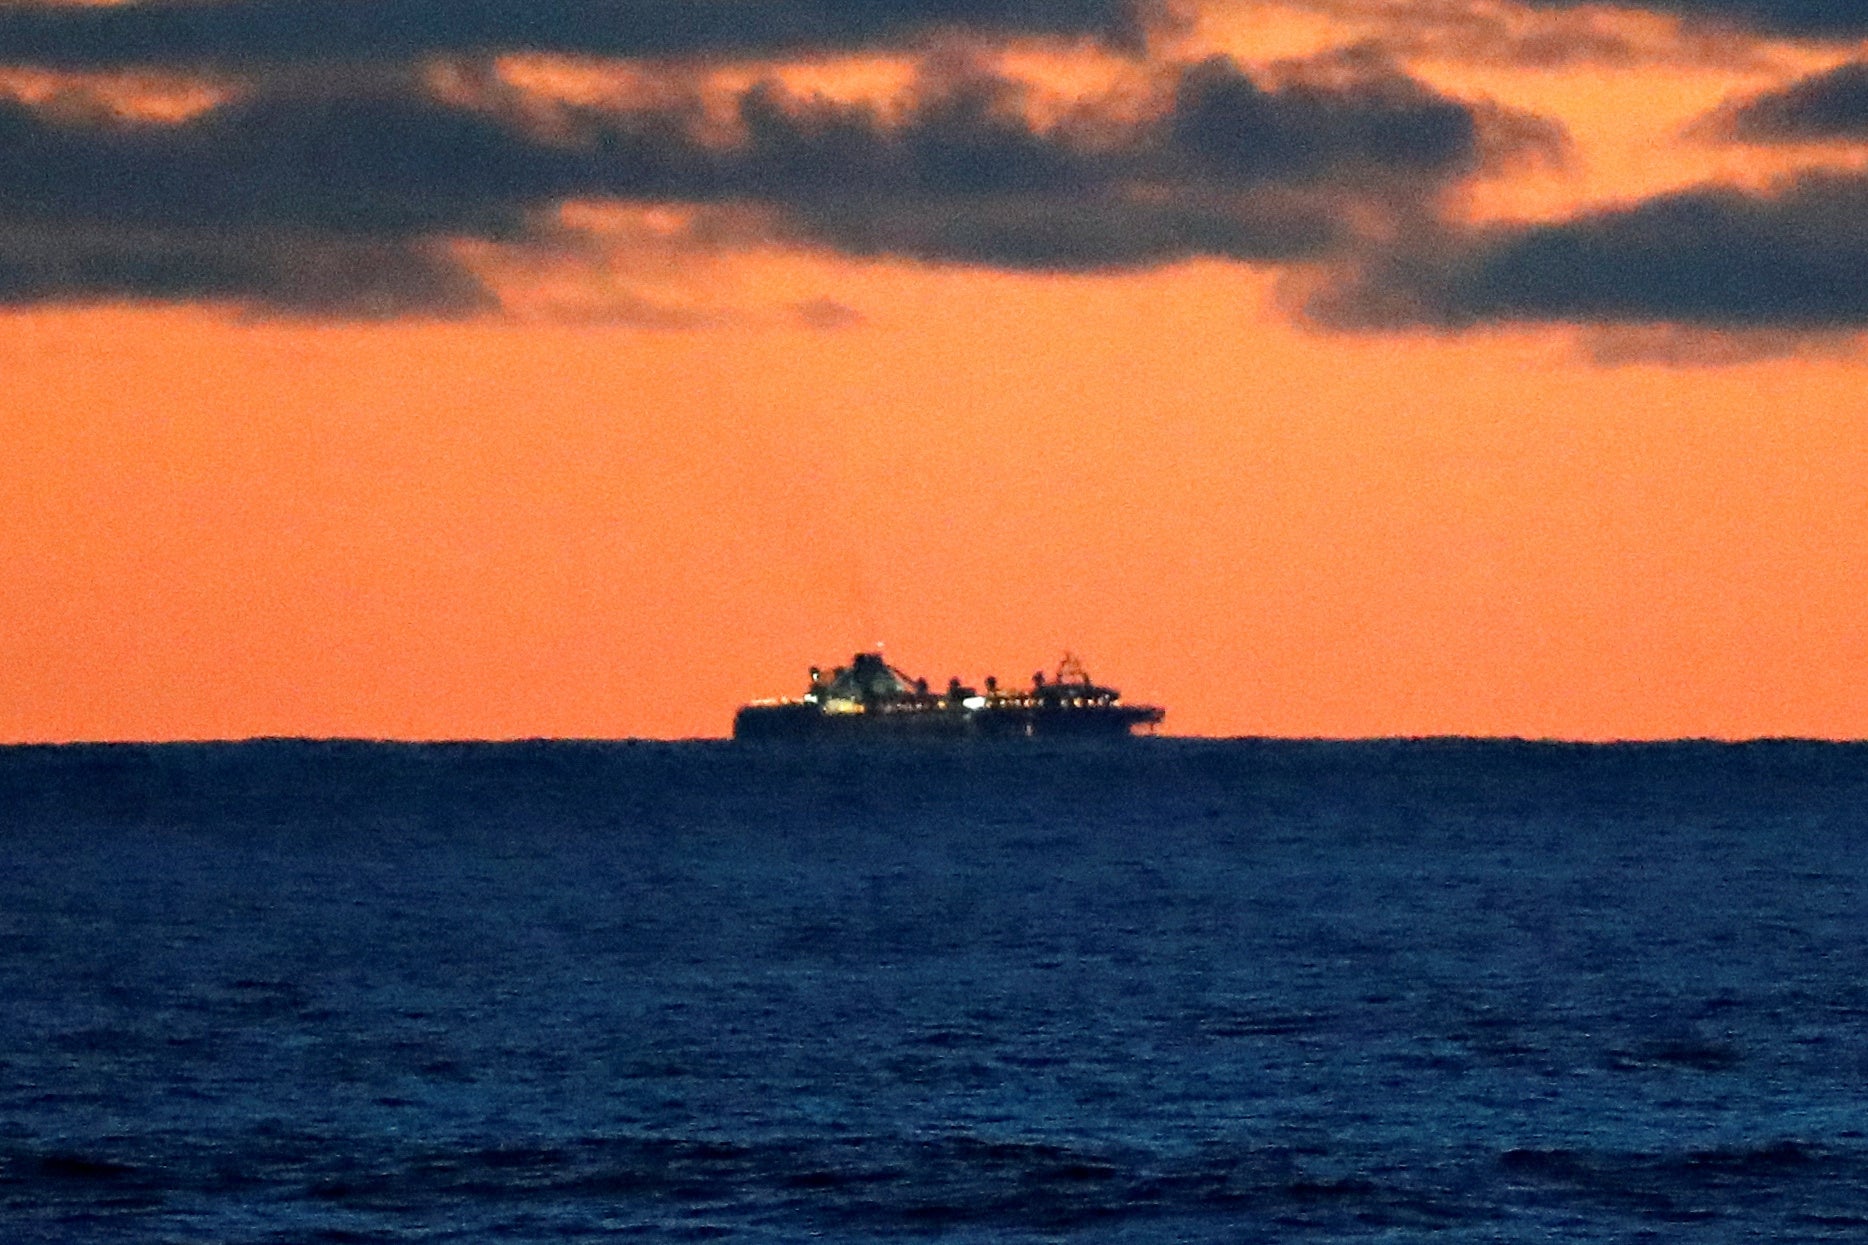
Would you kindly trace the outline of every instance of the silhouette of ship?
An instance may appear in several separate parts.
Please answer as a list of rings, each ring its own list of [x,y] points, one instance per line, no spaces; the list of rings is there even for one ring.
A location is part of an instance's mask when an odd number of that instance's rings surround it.
[[[981,692],[952,678],[944,691],[931,691],[927,679],[912,678],[887,663],[879,653],[864,652],[828,673],[812,666],[809,687],[800,698],[756,701],[740,707],[734,719],[733,738],[748,741],[812,739],[851,740],[908,738],[1127,737],[1137,726],[1151,729],[1166,716],[1163,707],[1122,704],[1118,690],[1095,684],[1077,658],[1067,653],[1053,677],[1037,672],[1026,690],[1005,690],[990,676]]]

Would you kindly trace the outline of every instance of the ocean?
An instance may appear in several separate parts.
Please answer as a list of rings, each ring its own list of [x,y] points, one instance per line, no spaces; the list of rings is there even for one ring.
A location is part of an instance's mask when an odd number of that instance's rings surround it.
[[[1859,1241],[1868,1236],[1868,747],[1812,743],[1578,745],[1442,740],[1343,743],[1145,739],[1130,744],[758,749],[717,742],[410,745],[308,742],[0,749],[0,1239],[7,1242],[848,1241]]]

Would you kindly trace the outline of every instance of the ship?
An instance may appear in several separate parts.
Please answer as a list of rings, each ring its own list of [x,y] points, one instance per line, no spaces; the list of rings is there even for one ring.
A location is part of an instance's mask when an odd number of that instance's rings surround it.
[[[809,669],[809,687],[797,698],[758,700],[740,707],[735,716],[732,733],[736,740],[857,740],[1064,737],[1089,738],[1127,738],[1137,728],[1153,729],[1166,715],[1161,706],[1124,704],[1117,689],[1096,684],[1078,659],[1067,652],[1053,675],[1035,672],[1027,689],[1003,689],[995,677],[987,677],[981,690],[951,678],[944,690],[931,690],[927,679],[907,676],[876,652],[860,652],[845,666]]]

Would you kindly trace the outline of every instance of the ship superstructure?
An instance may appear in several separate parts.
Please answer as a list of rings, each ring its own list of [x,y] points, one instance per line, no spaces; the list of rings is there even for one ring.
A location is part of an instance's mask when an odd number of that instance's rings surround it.
[[[799,698],[757,701],[740,708],[733,723],[736,740],[824,738],[1093,736],[1125,737],[1138,726],[1151,729],[1165,717],[1165,710],[1156,706],[1124,704],[1117,689],[1096,684],[1076,658],[1067,653],[1053,676],[1035,673],[1028,688],[1007,690],[989,675],[980,690],[952,678],[943,690],[933,690],[926,679],[909,676],[886,662],[880,653],[865,652],[829,672],[813,666],[808,689]]]

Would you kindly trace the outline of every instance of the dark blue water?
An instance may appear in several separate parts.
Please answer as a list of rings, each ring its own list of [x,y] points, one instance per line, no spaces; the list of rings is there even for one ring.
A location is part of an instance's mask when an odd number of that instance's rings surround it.
[[[684,745],[395,746],[294,744],[0,750],[0,1240],[38,1241],[1086,1240],[1153,1241],[1762,1239],[1861,1240],[1868,1234],[1868,748],[1802,744],[1583,747],[1443,742],[1327,744],[1150,740],[1132,746],[843,753]]]

